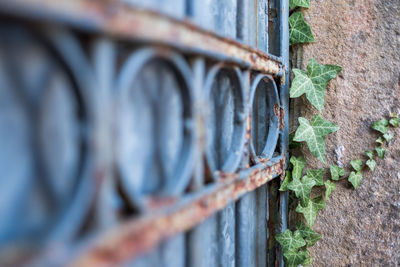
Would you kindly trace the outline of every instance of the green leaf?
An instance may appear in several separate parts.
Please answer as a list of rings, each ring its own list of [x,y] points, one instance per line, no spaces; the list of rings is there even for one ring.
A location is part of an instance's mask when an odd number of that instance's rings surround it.
[[[325,89],[329,81],[335,78],[342,69],[340,66],[332,65],[321,65],[315,60],[312,57],[309,61],[307,68],[307,73],[299,69],[293,69],[295,76],[290,89],[290,97],[293,98],[299,97],[304,94],[312,105],[320,111],[324,108],[325,94]]]
[[[372,129],[376,130],[384,134],[387,132],[388,128],[388,120],[384,119],[382,119],[376,122],[372,125]]]
[[[303,205],[306,205],[307,203],[310,199],[310,195],[312,187],[315,185],[315,181],[311,178],[307,176],[304,176],[301,180],[299,179],[293,179],[293,181],[288,185],[288,189],[289,189],[295,192],[296,197],[300,198],[301,201]]]
[[[315,232],[303,222],[300,222],[296,227],[296,228],[300,233],[306,242],[308,247],[310,247],[314,245],[317,241],[321,239],[321,235]]]
[[[290,267],[296,267],[304,262],[309,256],[309,255],[308,251],[288,251],[283,254],[286,260],[287,266]]]
[[[382,145],[384,144],[384,139],[382,136],[380,137],[376,140],[376,143],[380,143],[378,144]]]
[[[383,159],[385,156],[386,150],[384,148],[380,147],[376,147],[376,149],[375,149],[379,157],[379,158]]]
[[[289,136],[289,149],[296,149],[301,147],[301,143],[299,142],[297,142],[293,141],[293,140],[295,133],[290,133]]]
[[[289,183],[290,183],[292,179],[291,177],[291,173],[290,171],[286,171],[286,175],[284,180],[281,185],[279,191],[287,191],[288,189],[288,187],[287,187]]]
[[[299,204],[296,209],[296,212],[302,213],[310,227],[312,227],[315,221],[318,212],[324,208],[326,203],[324,201],[321,196],[310,200],[306,206],[304,207]]]
[[[289,5],[290,9],[293,9],[297,7],[302,7],[309,8],[310,6],[310,0],[289,0]]]
[[[295,134],[294,140],[300,142],[304,141],[306,142],[311,153],[321,161],[325,163],[325,136],[338,130],[339,128],[338,126],[326,120],[325,121],[319,113],[312,118],[311,124],[307,119],[301,117],[298,119],[300,124]]]
[[[297,158],[293,156],[290,159],[290,164],[291,162],[293,166],[292,175],[293,179],[300,179],[301,175],[302,177],[302,172],[305,166],[306,166],[306,162],[305,158],[300,156],[300,157]]]
[[[383,137],[387,142],[388,143],[392,140],[394,136],[390,133],[388,133],[388,132],[384,134]]]
[[[398,128],[399,126],[399,118],[397,114],[396,113],[392,113],[390,114],[391,120],[390,118],[389,122],[393,127]]]
[[[314,259],[310,256],[308,256],[303,262],[301,265],[304,266],[310,266],[312,264],[313,260]]]
[[[393,127],[398,128],[399,126],[399,118],[397,117],[398,118],[393,118],[389,120],[389,122]]]
[[[328,180],[325,183],[325,189],[326,187],[325,194],[325,199],[329,199],[328,198],[332,192],[336,189],[336,187],[335,183],[332,182]]]
[[[350,163],[354,170],[359,171],[361,171],[362,167],[362,161],[359,159],[355,160],[352,160]]]
[[[336,165],[330,165],[330,169],[331,177],[332,180],[339,180],[339,177],[344,176],[344,169]]]
[[[314,37],[312,33],[310,25],[306,22],[302,13],[300,12],[294,12],[289,18],[289,39],[290,45],[300,43],[305,43],[314,42]]]
[[[283,251],[296,251],[300,248],[306,245],[306,243],[299,231],[296,230],[294,233],[288,229],[281,233],[276,236],[277,243],[278,242],[281,246]]]
[[[368,157],[370,159],[374,158],[373,157],[374,152],[372,150],[368,150],[366,151],[365,152],[365,153]]]
[[[370,160],[367,160],[366,164],[369,168],[371,171],[375,171],[374,170],[376,166],[376,161],[372,159],[368,159]]]
[[[362,176],[361,172],[358,171],[357,173],[353,172],[352,171],[348,179],[352,184],[355,189],[357,189],[359,186],[363,177]]]
[[[324,175],[324,168],[319,168],[321,169],[311,170],[307,170],[307,176],[315,181],[315,185],[317,186],[321,186],[324,185],[323,177]]]

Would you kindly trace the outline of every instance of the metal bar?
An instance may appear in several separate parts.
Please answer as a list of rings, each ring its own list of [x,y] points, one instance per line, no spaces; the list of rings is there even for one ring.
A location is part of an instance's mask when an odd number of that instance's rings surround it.
[[[285,158],[289,159],[288,149],[289,137],[289,69],[290,71],[289,62],[289,25],[288,21],[289,15],[289,0],[280,0],[280,8],[281,12],[280,19],[280,33],[281,55],[283,59],[284,63],[284,77],[282,77],[282,81],[285,83],[281,85],[280,93],[281,109],[281,133],[280,137],[281,143],[281,155]],[[281,233],[287,229],[288,213],[288,192],[280,192],[280,205],[279,209],[280,217],[280,222],[279,229]],[[279,251],[279,263],[281,267],[285,267],[284,266],[282,251]],[[285,164],[285,170],[288,166],[287,167],[288,162],[287,161]],[[284,175],[281,175],[282,182],[284,178]]]
[[[55,1],[43,0],[15,0],[13,1],[0,1],[0,12],[6,15],[17,16],[26,19],[34,19],[38,21],[67,24],[81,30],[102,32],[118,38],[164,44],[186,50],[193,53],[205,54],[223,60],[232,61],[255,70],[279,76],[283,75],[282,63],[279,58],[265,53],[260,50],[234,40],[230,38],[225,38],[203,29],[187,21],[178,20],[153,11],[137,9],[120,1],[64,0]]]
[[[178,233],[183,232],[188,230],[241,196],[247,192],[252,191],[281,174],[283,170],[284,159],[280,157],[269,163],[260,164],[236,174],[220,173],[219,178],[221,182],[204,189],[204,191],[197,193],[188,198],[184,198],[179,204],[172,203],[173,207],[167,207],[157,212],[153,212],[137,219],[133,219],[102,235],[94,240],[76,261],[72,262],[73,266],[99,266],[119,264],[136,257],[150,250],[162,241]]]

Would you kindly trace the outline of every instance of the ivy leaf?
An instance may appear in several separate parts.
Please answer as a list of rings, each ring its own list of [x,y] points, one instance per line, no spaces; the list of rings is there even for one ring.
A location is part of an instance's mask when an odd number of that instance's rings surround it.
[[[290,9],[293,9],[297,7],[297,6],[302,7],[309,8],[310,6],[310,0],[289,0],[289,5]]]
[[[366,165],[368,166],[371,171],[375,171],[374,170],[376,166],[376,161],[372,159],[370,159],[366,161]]]
[[[332,180],[339,180],[339,177],[344,176],[344,169],[336,165],[330,165],[330,169],[331,177]]]
[[[306,166],[306,162],[305,158],[300,156],[300,157],[297,158],[293,156],[290,159],[290,164],[291,162],[293,166],[292,175],[293,179],[300,179],[301,175],[302,177],[302,172],[305,166]]]
[[[338,130],[339,128],[338,126],[326,120],[319,114],[313,117],[311,123],[306,119],[302,117],[298,119],[300,124],[295,134],[294,140],[300,142],[304,141],[306,142],[311,153],[321,161],[325,163],[325,136]]]
[[[304,266],[310,266],[312,264],[313,260],[314,259],[310,256],[308,256],[303,262],[301,265]]]
[[[391,120],[390,118],[389,122],[393,127],[398,128],[399,126],[399,118],[397,114],[396,113],[392,113],[390,114]]]
[[[390,133],[388,133],[388,132],[384,134],[383,137],[387,142],[388,143],[392,140],[394,136]]]
[[[357,172],[361,171],[362,167],[362,161],[359,159],[355,160],[352,160],[350,163],[354,170],[358,171]]]
[[[373,159],[373,154],[375,153],[371,150],[367,150],[366,152],[365,150],[365,153],[368,157],[369,159]]]
[[[306,22],[302,13],[300,12],[294,12],[289,18],[289,39],[290,45],[299,43],[303,43],[314,42],[314,37],[312,33],[310,25]]]
[[[342,69],[340,66],[332,65],[320,65],[315,59],[311,58],[308,63],[307,69],[307,73],[299,69],[293,69],[295,76],[290,89],[290,97],[293,98],[299,97],[304,94],[305,94],[310,103],[320,111],[324,108],[325,89],[329,81],[335,78]]]
[[[326,203],[324,201],[321,196],[310,200],[306,206],[304,207],[299,204],[296,209],[296,212],[302,213],[304,216],[310,227],[312,227],[315,221],[318,212],[324,208]]]
[[[336,187],[335,183],[332,182],[328,180],[325,183],[325,189],[326,187],[325,194],[325,199],[329,199],[328,198],[332,192],[336,189]]]
[[[357,189],[360,184],[363,177],[362,176],[361,172],[358,171],[357,173],[353,172],[352,171],[348,179],[352,184],[355,189]]]
[[[294,233],[288,229],[283,232],[277,235],[276,238],[277,242],[281,245],[283,251],[296,251],[300,248],[306,245],[305,241],[298,230],[297,229]]]
[[[385,134],[387,132],[388,128],[388,120],[384,119],[382,119],[376,122],[372,125],[372,129],[376,130],[382,133],[383,134]]]
[[[303,222],[300,222],[296,227],[296,228],[300,233],[306,242],[308,247],[310,247],[314,245],[317,241],[321,239],[322,236],[319,234],[315,232]]]
[[[299,142],[297,142],[293,141],[293,140],[295,133],[290,133],[289,136],[289,149],[296,149],[301,147],[301,143]]]
[[[380,147],[376,147],[376,149],[375,149],[379,157],[379,158],[383,159],[385,156],[386,150],[384,148]]]
[[[288,185],[291,181],[292,180],[291,176],[292,176],[290,171],[286,171],[286,175],[284,180],[281,185],[279,191],[287,191],[288,189]]]
[[[321,186],[324,185],[323,179],[324,173],[324,168],[319,168],[321,169],[311,170],[307,170],[307,176],[315,181],[315,185],[317,186]]]
[[[399,126],[399,119],[398,117],[396,118],[391,118],[389,121],[389,122],[393,127],[398,128]]]
[[[288,185],[288,189],[289,189],[295,192],[296,197],[300,198],[301,201],[305,206],[310,199],[311,188],[315,185],[315,181],[311,178],[307,176],[304,176],[301,180],[299,179],[293,179],[293,181]]]
[[[286,260],[287,266],[290,267],[296,267],[304,262],[309,256],[309,255],[308,251],[288,251],[283,254]]]
[[[380,143],[378,144],[382,145],[384,144],[384,140],[382,136],[380,137],[376,140],[376,143]]]

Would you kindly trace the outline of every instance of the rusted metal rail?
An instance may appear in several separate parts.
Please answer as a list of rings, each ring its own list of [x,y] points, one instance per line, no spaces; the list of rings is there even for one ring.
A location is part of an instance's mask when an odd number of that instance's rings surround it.
[[[205,189],[197,194],[184,198],[177,203],[172,203],[171,207],[166,207],[159,211],[137,219],[134,218],[112,230],[95,239],[76,261],[72,262],[72,266],[113,266],[138,256],[152,249],[162,241],[174,235],[188,230],[201,222],[219,210],[223,209],[227,204],[238,199],[246,193],[252,191],[283,173],[285,162],[284,158],[279,157],[266,164],[261,163],[251,168],[235,174],[229,174],[221,173],[219,176],[219,182]]]
[[[100,31],[117,38],[164,44],[187,50],[188,52],[205,54],[209,56],[213,56],[219,60],[228,60],[258,71],[283,77],[284,72],[282,60],[252,47],[229,38],[225,38],[200,28],[189,21],[183,22],[156,12],[133,8],[119,1],[67,0],[52,1],[46,0],[14,0],[12,1],[0,1],[0,11],[9,14],[37,20],[66,24],[91,31]]]

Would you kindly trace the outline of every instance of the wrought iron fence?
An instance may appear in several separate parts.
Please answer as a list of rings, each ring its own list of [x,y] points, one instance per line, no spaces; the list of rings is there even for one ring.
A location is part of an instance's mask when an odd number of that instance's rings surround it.
[[[171,0],[131,1],[55,0],[12,0],[0,2],[0,265],[58,266],[63,265],[92,266],[118,265],[125,266],[274,266],[284,266],[274,235],[286,227],[287,195],[279,192],[280,177],[285,170],[288,141],[288,0]]]

